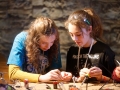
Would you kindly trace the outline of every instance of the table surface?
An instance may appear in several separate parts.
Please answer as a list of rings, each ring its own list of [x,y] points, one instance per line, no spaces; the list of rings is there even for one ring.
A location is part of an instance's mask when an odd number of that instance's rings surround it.
[[[105,83],[87,83],[89,84],[84,83],[82,86],[81,83],[77,83],[73,84],[75,83],[65,82],[60,82],[63,83],[63,88],[62,86],[63,89],[61,90],[69,90],[69,85],[76,85],[77,88],[79,88],[79,90],[95,90],[99,90],[102,86],[104,87],[100,90],[120,90],[120,83],[116,85],[113,83],[107,83],[107,84],[103,86],[103,84]],[[58,89],[54,89],[53,84],[51,83],[29,83],[29,86],[30,90],[60,90],[59,87],[59,83],[57,86]],[[22,82],[20,82],[16,84],[16,85],[20,86],[18,85],[22,86],[17,88],[15,85],[11,85],[14,87],[15,87],[16,90],[29,90],[24,87],[24,83]],[[50,89],[46,89],[46,85],[50,86],[52,88]],[[86,85],[87,85],[87,89],[86,89]]]

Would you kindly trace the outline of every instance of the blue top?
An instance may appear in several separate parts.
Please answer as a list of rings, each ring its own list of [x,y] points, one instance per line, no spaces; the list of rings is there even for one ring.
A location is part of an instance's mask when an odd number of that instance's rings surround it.
[[[24,71],[33,72],[36,70],[33,71],[33,69],[34,68],[30,66],[33,64],[31,64],[27,62],[28,60],[27,59],[25,46],[25,42],[27,34],[28,33],[24,31],[20,33],[16,36],[14,41],[13,44],[10,54],[8,60],[7,64],[16,65],[20,67],[21,69],[22,70]],[[60,50],[59,48],[59,52],[57,62],[56,60],[52,60],[52,62],[50,66],[49,67],[51,69],[58,69],[62,67],[61,61]],[[39,63],[40,65],[42,67],[39,67],[43,69],[43,66],[45,67],[44,68],[48,68],[45,66],[46,64],[45,65],[41,65],[42,64],[43,64],[48,61],[44,56],[44,61]],[[47,55],[47,50],[45,53],[46,57]],[[30,68],[32,68],[32,70],[32,71],[31,70],[31,69],[28,70],[26,69]],[[29,65],[29,67],[28,67],[28,63]],[[37,73],[36,71],[35,73]]]

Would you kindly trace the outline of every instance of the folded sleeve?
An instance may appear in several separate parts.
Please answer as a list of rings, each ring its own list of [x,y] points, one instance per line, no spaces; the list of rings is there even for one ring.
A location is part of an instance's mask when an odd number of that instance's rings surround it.
[[[20,67],[15,65],[9,65],[9,76],[10,80],[14,80],[19,78],[20,81],[24,81],[24,79],[28,79],[30,83],[31,82],[38,82],[38,77],[39,79],[40,74],[36,74],[25,72],[21,70],[20,71]]]

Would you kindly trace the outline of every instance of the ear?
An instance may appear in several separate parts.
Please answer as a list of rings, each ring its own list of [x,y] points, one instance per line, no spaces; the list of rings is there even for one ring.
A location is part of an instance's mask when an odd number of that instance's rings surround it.
[[[92,31],[92,26],[89,26],[88,31],[89,32],[91,33]]]

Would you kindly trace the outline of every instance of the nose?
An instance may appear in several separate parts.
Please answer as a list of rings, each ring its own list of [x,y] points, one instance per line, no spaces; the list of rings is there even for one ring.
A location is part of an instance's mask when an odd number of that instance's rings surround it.
[[[46,44],[46,49],[50,49],[51,45],[49,43],[47,46]]]

